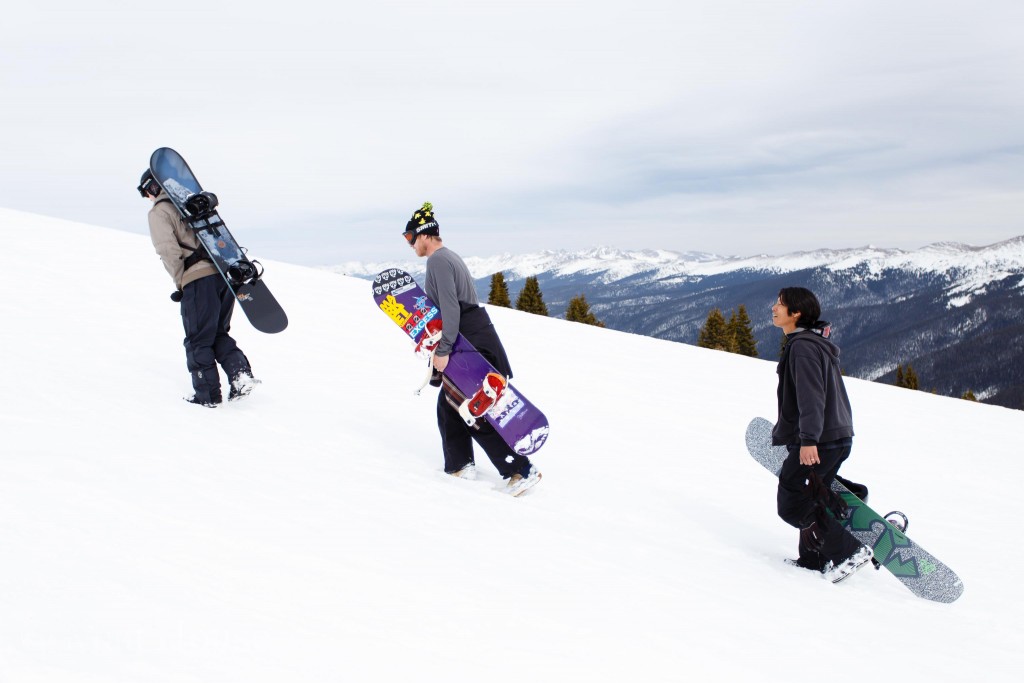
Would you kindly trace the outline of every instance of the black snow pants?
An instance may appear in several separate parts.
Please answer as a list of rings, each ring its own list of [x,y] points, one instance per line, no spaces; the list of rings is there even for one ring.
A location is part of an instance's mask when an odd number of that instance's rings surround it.
[[[184,345],[188,370],[191,374],[196,402],[207,403],[217,403],[222,400],[220,380],[217,368],[219,362],[230,382],[243,373],[252,374],[248,360],[229,333],[230,323],[234,305],[234,298],[227,284],[220,275],[209,275],[185,285],[182,290],[181,313],[185,334]]]
[[[830,486],[843,462],[848,458],[853,444],[848,440],[831,444],[818,444],[818,452],[820,463],[812,467],[799,464],[799,445],[788,447],[789,454],[780,471],[777,498],[778,514],[787,523],[801,530],[800,540],[798,545],[800,565],[810,568],[824,569],[828,561],[837,563],[847,558],[862,544],[825,510],[829,503],[815,496],[811,480],[811,470],[817,474],[825,491],[830,492]],[[812,540],[810,530],[813,524],[818,526],[814,533],[821,541],[820,545]]]
[[[444,457],[445,471],[449,473],[457,472],[467,465],[474,462],[473,444],[474,440],[479,444],[501,476],[506,479],[517,473],[527,477],[531,463],[527,457],[514,452],[490,424],[481,418],[472,427],[468,426],[446,397],[446,390],[442,388],[439,393],[437,407],[437,417]]]
[[[473,427],[468,426],[446,396],[446,389],[442,388],[439,392],[437,407],[437,420],[442,443],[446,472],[453,473],[474,462],[473,439],[480,445],[502,477],[506,479],[517,473],[526,476],[532,464],[527,457],[514,452],[489,423],[482,419],[477,420]],[[499,372],[510,378],[512,373],[507,355],[485,308],[476,305],[462,304],[460,332]]]

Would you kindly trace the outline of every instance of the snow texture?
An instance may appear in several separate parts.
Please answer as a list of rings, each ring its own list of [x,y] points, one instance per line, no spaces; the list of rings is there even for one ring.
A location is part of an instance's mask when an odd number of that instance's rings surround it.
[[[475,482],[443,475],[432,393],[412,395],[423,371],[407,340],[374,305],[366,281],[274,262],[261,255],[268,282],[292,321],[280,335],[259,335],[237,312],[233,331],[262,382],[248,399],[213,410],[190,406],[178,307],[167,299],[172,286],[145,236],[2,210],[0,268],[4,372],[0,408],[0,680],[77,682],[258,681],[762,681],[819,680],[862,670],[915,681],[1016,680],[1022,668],[1024,582],[1015,483],[1023,481],[1024,460],[1013,446],[1024,431],[1024,413],[849,379],[857,433],[847,475],[870,486],[873,507],[907,512],[914,538],[958,572],[968,589],[949,606],[916,599],[889,573],[864,570],[837,587],[782,563],[796,551],[796,532],[776,517],[774,480],[746,452],[743,433],[750,418],[774,414],[775,365],[769,362],[502,309],[490,310],[523,388],[551,419],[550,440],[534,460],[545,478],[531,493],[513,500],[482,455]]]

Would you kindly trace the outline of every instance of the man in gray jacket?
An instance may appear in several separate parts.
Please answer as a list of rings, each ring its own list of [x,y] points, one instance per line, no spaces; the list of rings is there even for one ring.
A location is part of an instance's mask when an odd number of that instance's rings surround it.
[[[439,227],[430,202],[425,204],[414,213],[402,234],[418,256],[427,258],[424,290],[440,309],[442,324],[442,337],[434,352],[433,365],[442,382],[437,404],[437,420],[442,442],[446,473],[463,478],[475,478],[475,468],[472,441],[476,440],[504,479],[508,479],[507,492],[517,497],[540,481],[541,475],[526,456],[515,453],[487,421],[479,420],[470,428],[458,413],[458,405],[464,398],[442,377],[456,338],[461,333],[493,367],[507,378],[511,378],[512,372],[506,353],[485,308],[481,307],[469,269],[459,255],[445,247],[439,234]]]
[[[799,557],[794,563],[801,567],[821,571],[833,582],[840,582],[872,559],[872,550],[858,541],[835,518],[845,516],[845,504],[830,488],[841,466],[851,453],[853,435],[852,412],[839,366],[839,348],[829,340],[830,326],[820,320],[820,304],[813,293],[802,287],[783,288],[772,308],[773,323],[787,334],[787,342],[778,366],[778,419],[773,431],[773,444],[786,446],[789,452],[780,472],[777,503],[779,517],[800,530]]]
[[[223,401],[217,363],[221,365],[230,381],[229,400],[246,396],[259,381],[253,378],[249,362],[229,333],[234,297],[230,289],[211,261],[194,233],[181,218],[173,204],[148,170],[143,175],[138,189],[141,195],[153,202],[148,217],[151,239],[158,255],[176,287],[171,299],[179,303],[185,334],[184,344],[188,369],[191,374],[194,393],[189,402],[213,408]]]

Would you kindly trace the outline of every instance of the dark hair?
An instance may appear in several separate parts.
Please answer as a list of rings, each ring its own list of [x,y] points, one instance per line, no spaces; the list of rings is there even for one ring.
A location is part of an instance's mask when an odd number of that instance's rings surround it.
[[[820,304],[814,293],[804,287],[788,287],[780,290],[778,297],[780,302],[787,308],[791,315],[800,312],[799,326],[809,328],[819,321],[821,313]]]

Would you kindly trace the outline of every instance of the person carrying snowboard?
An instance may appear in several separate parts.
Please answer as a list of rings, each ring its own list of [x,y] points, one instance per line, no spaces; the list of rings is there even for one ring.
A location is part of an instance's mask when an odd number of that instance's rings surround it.
[[[179,304],[185,335],[184,343],[187,367],[191,375],[194,394],[187,402],[214,408],[223,401],[217,363],[221,365],[230,381],[229,401],[246,396],[258,382],[253,376],[249,361],[229,333],[235,297],[193,232],[181,218],[170,199],[147,168],[137,188],[141,195],[153,203],[148,215],[150,234],[155,250],[175,284],[177,290],[170,297]]]
[[[475,465],[472,441],[476,440],[503,478],[509,481],[505,490],[516,497],[539,482],[541,475],[526,456],[515,453],[486,420],[478,420],[470,428],[459,414],[458,406],[465,398],[443,376],[454,343],[460,332],[507,380],[513,375],[506,353],[486,310],[480,304],[472,277],[461,257],[443,244],[432,205],[428,202],[413,213],[402,235],[419,258],[427,257],[424,290],[440,309],[443,329],[441,339],[433,353],[434,379],[431,383],[442,387],[437,400],[437,421],[442,443],[445,472],[456,477],[475,478]]]
[[[787,447],[789,453],[780,471],[777,498],[778,514],[784,521],[800,530],[798,566],[820,571],[832,582],[841,581],[868,563],[874,557],[871,548],[862,544],[836,520],[845,516],[845,503],[830,489],[840,467],[850,454],[854,435],[851,407],[840,370],[839,349],[829,338],[831,329],[828,323],[819,320],[821,311],[817,297],[809,290],[799,286],[781,289],[772,310],[772,322],[788,336],[778,367],[778,418],[772,433],[772,445]],[[866,487],[846,481],[852,491],[866,493]]]

